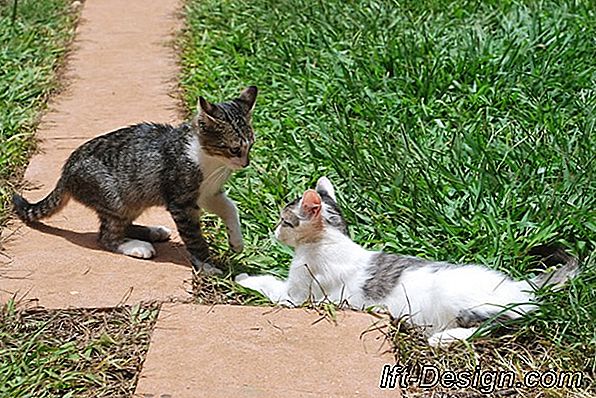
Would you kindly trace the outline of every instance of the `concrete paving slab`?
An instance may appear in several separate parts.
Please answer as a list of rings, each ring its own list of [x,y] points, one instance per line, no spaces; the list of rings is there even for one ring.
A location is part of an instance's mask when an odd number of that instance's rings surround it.
[[[156,324],[148,354],[134,396],[143,398],[256,397],[378,397],[383,396],[400,397],[399,390],[380,390],[378,386],[383,365],[393,362],[393,356],[387,352],[388,346],[382,333],[372,330],[378,319],[367,314],[339,311],[336,324],[323,319],[315,312],[302,309],[226,306],[202,306],[186,304],[169,304],[163,306]]]
[[[84,5],[72,52],[68,60],[64,79],[68,87],[50,103],[50,110],[42,119],[37,135],[40,140],[40,153],[33,157],[25,174],[25,182],[30,189],[22,193],[31,201],[39,200],[49,193],[58,179],[62,164],[74,148],[93,137],[123,126],[144,121],[180,123],[176,100],[172,98],[177,70],[174,51],[170,44],[180,25],[180,17],[176,14],[180,6],[177,0],[146,1],[142,0],[87,0]],[[3,252],[0,256],[0,304],[12,297],[36,299],[39,305],[50,308],[115,306],[120,303],[189,298],[184,281],[191,278],[191,267],[177,237],[171,242],[157,245],[158,257],[150,261],[137,260],[103,251],[96,242],[97,220],[93,212],[71,200],[63,211],[44,221],[44,225],[34,229],[15,221],[2,231]],[[143,215],[141,222],[175,228],[168,214],[163,209],[155,209]]]

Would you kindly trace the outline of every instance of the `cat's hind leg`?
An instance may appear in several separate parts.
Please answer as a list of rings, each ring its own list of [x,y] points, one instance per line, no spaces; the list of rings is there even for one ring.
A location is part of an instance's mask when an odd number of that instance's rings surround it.
[[[155,248],[148,242],[141,240],[126,238],[126,231],[131,222],[127,220],[116,217],[103,214],[105,215],[100,215],[100,224],[99,239],[101,244],[107,249],[111,251],[133,257],[146,259],[151,258],[156,254]]]
[[[133,224],[127,226],[125,233],[127,237],[134,239],[151,242],[158,242],[167,241],[170,236],[172,231],[170,229],[163,226],[145,226]]]

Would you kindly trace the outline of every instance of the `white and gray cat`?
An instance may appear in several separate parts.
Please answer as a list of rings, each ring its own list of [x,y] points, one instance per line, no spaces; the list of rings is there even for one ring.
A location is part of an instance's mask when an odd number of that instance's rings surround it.
[[[270,275],[252,276],[240,273],[235,280],[243,286],[260,292],[274,302],[288,306],[300,305],[308,301],[319,302],[327,300],[359,309],[373,307],[386,309],[396,318],[406,315],[412,323],[424,327],[430,345],[441,346],[473,336],[481,322],[491,319],[509,319],[518,318],[537,308],[535,290],[545,285],[560,286],[578,271],[577,261],[569,256],[569,261],[552,274],[544,274],[528,281],[516,281],[501,272],[477,265],[456,265],[425,260],[420,258],[367,250],[350,239],[345,221],[337,204],[333,186],[325,176],[318,180],[316,190],[307,190],[302,197],[288,204],[281,212],[281,219],[275,230],[277,239],[295,249],[288,279],[283,281]]]

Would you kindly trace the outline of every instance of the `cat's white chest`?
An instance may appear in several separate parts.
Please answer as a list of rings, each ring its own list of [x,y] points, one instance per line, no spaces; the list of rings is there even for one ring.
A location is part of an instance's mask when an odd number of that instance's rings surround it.
[[[227,166],[223,160],[208,155],[201,149],[199,141],[197,137],[193,137],[187,147],[187,156],[199,166],[202,178],[200,182],[199,193],[199,203],[202,198],[209,197],[218,194],[221,190],[223,185],[227,180],[231,174],[231,170]]]
[[[223,184],[227,181],[232,171],[222,162],[209,156],[200,157],[199,165],[203,178],[199,190],[199,201],[201,197],[213,196],[221,192]]]
[[[295,273],[297,278],[293,281],[299,286],[308,290],[316,302],[326,298],[338,303],[346,301],[355,308],[360,308],[363,302],[360,292],[360,288],[365,278],[364,266],[369,262],[371,253],[360,247],[338,232],[336,237],[332,236],[321,245],[304,245],[296,248],[292,266],[301,272]],[[305,270],[305,264],[310,266]]]

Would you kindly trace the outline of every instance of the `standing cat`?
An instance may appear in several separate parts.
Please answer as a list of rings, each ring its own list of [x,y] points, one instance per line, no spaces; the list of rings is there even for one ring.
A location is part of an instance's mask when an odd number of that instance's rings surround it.
[[[326,299],[336,303],[346,303],[352,308],[361,309],[373,306],[385,307],[396,319],[407,314],[412,323],[425,327],[431,346],[447,345],[456,340],[465,339],[473,335],[480,323],[491,318],[508,319],[517,318],[536,308],[535,288],[548,284],[559,286],[577,272],[577,261],[567,256],[567,264],[552,275],[542,275],[531,281],[514,281],[503,273],[476,265],[458,265],[429,261],[419,258],[366,250],[349,239],[347,227],[336,201],[333,187],[327,178],[321,177],[315,190],[307,190],[302,197],[288,204],[281,213],[281,219],[275,230],[276,238],[295,249],[287,281],[281,281],[270,275],[254,276],[238,275],[235,281],[244,286],[259,291],[272,301],[287,305],[299,305],[308,300],[319,302]]]
[[[147,207],[164,205],[172,216],[189,253],[193,268],[211,273],[222,273],[210,264],[208,246],[202,235],[199,220],[200,208],[219,215],[227,226],[230,247],[237,252],[244,248],[236,206],[221,189],[233,170],[248,167],[249,152],[255,139],[250,119],[257,95],[257,88],[252,86],[245,89],[237,99],[213,105],[200,96],[197,107],[198,113],[192,122],[175,127],[171,125],[144,123],[120,129],[90,140],[74,151],[64,165],[61,176],[54,190],[42,201],[32,204],[19,195],[14,194],[13,201],[17,215],[25,222],[33,222],[51,215],[60,210],[71,197],[96,211],[100,219],[99,241],[108,250],[139,258],[150,258],[156,254],[152,242],[167,240],[171,232],[166,227],[145,227],[132,223]]]

